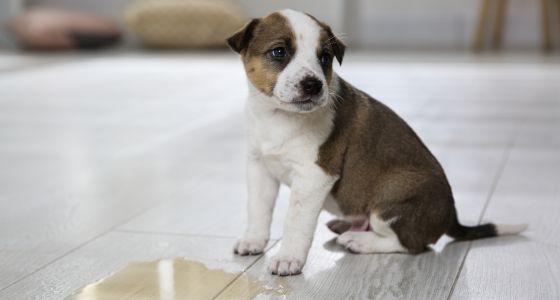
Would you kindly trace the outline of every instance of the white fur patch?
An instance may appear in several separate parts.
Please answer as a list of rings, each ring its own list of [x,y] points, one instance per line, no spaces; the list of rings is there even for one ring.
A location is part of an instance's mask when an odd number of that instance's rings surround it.
[[[337,239],[337,243],[341,245],[351,252],[360,254],[375,253],[384,253],[407,252],[400,242],[395,232],[391,229],[390,224],[396,220],[393,219],[385,221],[378,217],[375,213],[370,214],[370,221],[371,231],[347,231],[341,234]]]
[[[303,78],[310,76],[314,77],[322,81],[324,87],[327,85],[325,77],[318,59],[316,50],[319,45],[321,27],[311,18],[305,14],[294,10],[287,9],[280,12],[288,21],[295,35],[296,39],[295,43],[296,51],[294,56],[284,70],[280,73],[273,91],[273,95],[283,102],[291,102],[299,96],[299,85]],[[321,95],[325,99],[328,95],[328,91],[324,88]]]
[[[273,204],[278,192],[277,185],[281,182],[291,187],[290,203],[284,226],[282,245],[278,253],[271,262],[269,269],[272,273],[287,275],[298,274],[305,263],[317,223],[318,216],[325,201],[338,177],[329,175],[315,163],[318,157],[319,148],[326,140],[332,131],[334,114],[330,105],[321,106],[304,114],[298,112],[280,109],[278,102],[291,100],[297,91],[296,87],[304,76],[311,74],[320,78],[326,83],[316,55],[316,49],[319,38],[319,26],[308,16],[302,13],[289,10],[281,12],[289,21],[293,27],[297,38],[297,48],[295,56],[281,73],[272,96],[265,95],[249,82],[249,97],[246,110],[249,159],[248,163],[249,219],[247,231],[236,248],[237,253],[250,254],[260,251],[268,237]],[[324,96],[329,97],[327,91]]]
[[[528,224],[495,224],[497,235],[501,236],[502,235],[509,235],[518,234],[524,231],[528,228]]]

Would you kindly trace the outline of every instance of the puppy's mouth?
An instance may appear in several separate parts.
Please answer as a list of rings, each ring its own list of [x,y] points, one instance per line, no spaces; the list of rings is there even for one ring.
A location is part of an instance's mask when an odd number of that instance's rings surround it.
[[[324,101],[322,97],[310,96],[306,96],[304,97],[299,97],[287,103],[285,103],[294,108],[299,112],[303,113],[310,112],[321,106],[323,102]]]
[[[279,103],[287,109],[292,111],[294,110],[300,112],[310,112],[314,110],[318,107],[323,106],[326,101],[323,95],[317,95],[311,96],[305,95],[301,95],[290,99],[289,101],[283,101],[279,99]]]
[[[315,102],[313,98],[314,97],[304,97],[300,98],[296,98],[289,103],[299,105],[310,104],[314,104]]]

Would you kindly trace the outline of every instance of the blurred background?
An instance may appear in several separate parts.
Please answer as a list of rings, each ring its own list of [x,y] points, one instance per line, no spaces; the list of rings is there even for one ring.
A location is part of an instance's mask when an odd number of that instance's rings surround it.
[[[474,224],[489,220],[499,223],[530,223],[525,235],[451,244],[439,243],[438,249],[418,256],[396,255],[349,255],[329,241],[335,237],[323,225],[334,217],[323,211],[304,275],[285,279],[292,299],[340,299],[353,298],[474,299],[559,299],[560,257],[560,56],[560,0],[331,0],[311,1],[289,0],[268,1],[256,0],[0,0],[0,299],[64,299],[83,286],[107,276],[132,261],[180,257],[265,278],[267,260],[278,248],[290,191],[283,186],[275,209],[270,246],[263,256],[235,257],[231,250],[237,237],[245,231],[246,218],[244,105],[247,94],[246,77],[238,55],[227,49],[223,40],[249,20],[283,8],[303,10],[328,23],[348,46],[343,65],[333,67],[344,79],[388,105],[407,121],[441,162],[452,186],[461,223]],[[236,285],[215,285],[217,295]]]
[[[481,42],[501,40],[504,48],[510,50],[537,50],[544,47],[551,48],[554,44],[558,45],[560,25],[558,19],[560,9],[557,1],[491,0],[470,1],[464,0],[453,1],[433,0],[414,1],[392,0],[383,1],[351,0],[300,1],[292,0],[275,1],[237,0],[226,2],[205,1],[155,0],[148,6],[148,1],[126,0],[5,0],[0,3],[0,23],[5,24],[9,20],[19,19],[20,35],[13,33],[11,39],[5,27],[0,34],[0,40],[4,48],[21,44],[24,21],[31,22],[43,32],[70,32],[79,29],[92,33],[103,33],[103,20],[96,19],[86,26],[75,20],[70,12],[78,12],[91,17],[104,17],[122,33],[122,46],[133,49],[146,44],[146,27],[163,25],[161,35],[172,35],[173,27],[182,26],[165,17],[175,13],[175,17],[183,20],[181,24],[192,22],[188,30],[203,30],[196,27],[210,27],[220,25],[220,21],[229,22],[236,18],[246,19],[264,15],[272,11],[288,7],[308,12],[329,23],[336,32],[343,34],[346,41],[353,49],[414,50],[450,50],[465,51],[474,47],[482,48]],[[31,9],[61,10],[68,13],[64,18],[50,18],[48,13],[30,16],[24,13]],[[201,43],[205,36],[197,36]],[[209,16],[218,18],[204,21]],[[196,24],[197,17],[203,21]],[[147,18],[144,22],[139,18]],[[168,36],[159,39],[172,38]],[[177,45],[167,44],[172,47]]]

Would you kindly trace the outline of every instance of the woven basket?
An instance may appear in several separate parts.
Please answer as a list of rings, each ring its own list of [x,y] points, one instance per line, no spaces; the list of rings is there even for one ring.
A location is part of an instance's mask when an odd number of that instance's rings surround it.
[[[143,2],[132,6],[125,11],[125,18],[132,31],[143,44],[148,47],[167,48],[208,48],[225,46],[225,39],[238,29],[242,27],[246,20],[245,16],[233,5],[225,2],[212,1],[178,0],[159,0]]]

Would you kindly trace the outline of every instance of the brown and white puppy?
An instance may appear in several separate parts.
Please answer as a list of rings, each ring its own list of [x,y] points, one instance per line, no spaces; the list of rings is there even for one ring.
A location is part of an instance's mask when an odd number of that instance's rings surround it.
[[[259,19],[254,19],[227,41],[230,47],[241,55],[248,78],[250,95],[247,102],[248,148],[248,226],[244,235],[235,246],[235,253],[242,255],[262,253],[268,240],[273,209],[280,183],[287,184],[291,189],[291,196],[280,250],[270,263],[269,269],[273,274],[286,275],[299,274],[306,260],[321,209],[325,206],[337,207],[345,218],[328,223],[333,231],[341,234],[336,241],[353,253],[374,253],[397,252],[419,253],[424,251],[444,234],[462,240],[474,239],[521,232],[527,225],[501,225],[487,224],[471,227],[461,225],[458,221],[451,190],[442,167],[411,128],[389,108],[339,78],[332,70],[333,59],[342,62],[345,46],[332,32],[328,26],[309,15],[291,10],[283,10]]]

